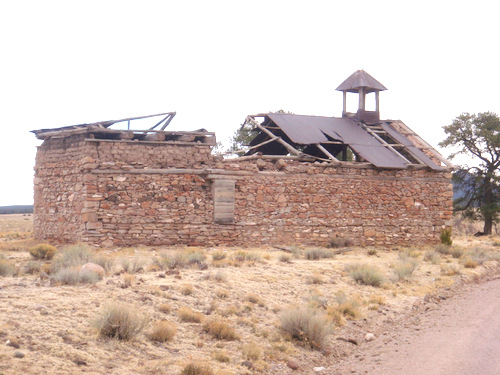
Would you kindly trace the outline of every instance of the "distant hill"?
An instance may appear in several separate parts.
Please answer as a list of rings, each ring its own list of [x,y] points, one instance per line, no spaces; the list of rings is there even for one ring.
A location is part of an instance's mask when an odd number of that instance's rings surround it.
[[[0,214],[18,214],[33,213],[33,205],[15,205],[11,206],[0,206]]]

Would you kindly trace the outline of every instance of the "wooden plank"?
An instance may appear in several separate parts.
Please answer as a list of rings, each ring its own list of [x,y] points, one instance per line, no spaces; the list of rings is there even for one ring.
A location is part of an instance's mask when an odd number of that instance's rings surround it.
[[[214,211],[214,222],[218,224],[230,224],[234,223],[235,219],[235,179],[215,179],[213,183]]]

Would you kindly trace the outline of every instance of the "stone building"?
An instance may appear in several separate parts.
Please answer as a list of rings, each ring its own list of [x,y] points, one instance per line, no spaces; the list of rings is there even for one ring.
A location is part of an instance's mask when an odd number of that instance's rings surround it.
[[[119,122],[133,122],[136,118],[32,131],[43,141],[37,152],[34,185],[35,196],[34,215],[35,237],[41,240],[65,242],[81,241],[104,247],[146,245],[262,245],[285,244],[327,245],[335,238],[348,238],[358,245],[404,245],[439,242],[439,233],[450,223],[452,208],[451,164],[400,121],[379,120],[379,92],[386,88],[364,71],[357,71],[337,88],[344,93],[343,117],[304,116],[282,113],[269,113],[246,117],[245,125],[255,135],[243,155],[232,159],[213,155],[210,150],[215,144],[215,134],[203,130],[184,132],[164,130],[176,113],[161,114],[161,121],[149,130],[117,130],[110,127]],[[346,112],[347,93],[360,97],[357,113]],[[365,103],[368,95],[375,96],[375,108],[368,112]]]

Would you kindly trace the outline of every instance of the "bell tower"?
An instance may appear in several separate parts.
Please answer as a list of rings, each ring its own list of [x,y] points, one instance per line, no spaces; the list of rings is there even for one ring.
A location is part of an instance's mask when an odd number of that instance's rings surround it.
[[[388,89],[363,70],[357,70],[340,85],[335,90],[343,92],[343,108],[342,117],[347,117],[362,121],[368,124],[374,124],[380,122],[379,105],[379,92]],[[357,93],[359,97],[359,103],[357,113],[347,113],[347,92],[353,93]],[[373,92],[375,95],[375,111],[366,111],[365,107],[366,105],[366,95]]]

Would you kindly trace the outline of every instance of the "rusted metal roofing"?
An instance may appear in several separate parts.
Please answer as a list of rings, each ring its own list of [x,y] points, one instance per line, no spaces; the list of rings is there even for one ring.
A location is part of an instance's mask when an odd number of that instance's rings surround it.
[[[402,158],[383,145],[382,143],[371,135],[356,122],[348,118],[341,118],[297,115],[291,114],[271,113],[267,115],[294,143],[301,144],[317,144],[328,142],[329,138],[342,142],[350,147],[363,158],[369,162],[380,168],[406,168],[407,164]]]
[[[381,123],[381,126],[391,137],[401,144],[405,146],[405,147],[414,157],[422,162],[434,170],[441,170],[446,169],[438,165],[426,155],[419,149],[407,138],[394,129],[388,122]]]
[[[383,91],[388,89],[384,86],[369,74],[363,70],[357,70],[342,83],[336,90],[340,91],[344,91],[356,93],[358,92],[359,88],[365,88],[367,93],[378,91]]]

